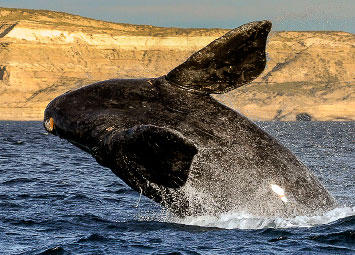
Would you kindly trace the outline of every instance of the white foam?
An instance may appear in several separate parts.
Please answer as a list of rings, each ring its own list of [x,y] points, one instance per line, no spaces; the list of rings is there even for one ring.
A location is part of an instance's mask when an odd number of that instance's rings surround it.
[[[321,215],[313,216],[299,216],[291,218],[277,218],[257,217],[246,213],[232,212],[222,214],[218,217],[214,216],[208,216],[186,217],[182,219],[175,219],[174,222],[181,224],[215,228],[232,229],[251,229],[274,228],[285,228],[312,227],[324,224],[328,224],[337,220],[347,217],[355,215],[355,206],[353,207],[338,207]]]

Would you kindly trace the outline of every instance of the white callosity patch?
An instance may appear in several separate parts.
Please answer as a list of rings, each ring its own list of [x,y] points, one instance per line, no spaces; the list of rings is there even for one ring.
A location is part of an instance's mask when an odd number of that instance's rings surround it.
[[[54,128],[54,122],[53,118],[51,118],[47,119],[44,123],[44,125],[46,129],[48,132],[52,132]]]
[[[287,201],[288,203],[288,200],[286,196],[285,197],[285,193],[284,189],[283,189],[279,186],[275,184],[271,184],[271,187],[272,191],[278,195],[282,201],[286,203]]]

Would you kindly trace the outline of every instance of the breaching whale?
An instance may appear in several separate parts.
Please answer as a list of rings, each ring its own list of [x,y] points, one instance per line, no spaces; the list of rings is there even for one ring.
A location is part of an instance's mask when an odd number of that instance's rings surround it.
[[[244,116],[211,98],[212,93],[223,93],[248,83],[254,79],[264,70],[266,63],[265,47],[268,34],[271,29],[271,24],[268,20],[248,23],[232,30],[189,57],[186,61],[162,77],[142,79],[112,79],[89,85],[63,94],[49,103],[44,113],[44,126],[49,132],[67,140],[92,155],[99,164],[109,168],[128,185],[138,192],[161,204],[178,216],[210,214],[215,215],[228,211],[238,211],[261,216],[279,216],[312,215],[335,207],[335,200],[308,169],[286,148]]]

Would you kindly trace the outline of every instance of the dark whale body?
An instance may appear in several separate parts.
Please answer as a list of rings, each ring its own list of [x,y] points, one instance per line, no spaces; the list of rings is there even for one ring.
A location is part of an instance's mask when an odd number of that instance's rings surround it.
[[[310,171],[287,149],[245,117],[214,100],[209,94],[214,93],[223,93],[249,82],[262,72],[266,64],[265,49],[267,36],[271,28],[271,23],[266,21],[248,23],[231,31],[193,55],[186,61],[165,76],[149,79],[118,79],[103,81],[63,94],[52,101],[45,110],[44,125],[48,131],[65,139],[91,154],[99,164],[109,168],[132,188],[168,208],[175,214],[181,216],[189,215],[216,214],[232,210],[263,216],[282,216],[309,215],[331,209],[335,206],[335,201]]]

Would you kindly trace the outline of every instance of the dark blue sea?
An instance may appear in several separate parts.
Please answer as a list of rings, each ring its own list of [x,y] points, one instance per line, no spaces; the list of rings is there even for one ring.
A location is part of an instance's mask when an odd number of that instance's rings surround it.
[[[278,139],[294,152],[318,177],[339,203],[337,208],[322,215],[309,217],[281,218],[263,218],[227,212],[219,217],[205,216],[180,219],[174,218],[159,206],[129,188],[109,170],[99,166],[92,157],[67,142],[46,133],[40,122],[4,122],[0,123],[0,254],[172,254],[214,254],[355,254],[355,122],[259,122],[258,124]]]

